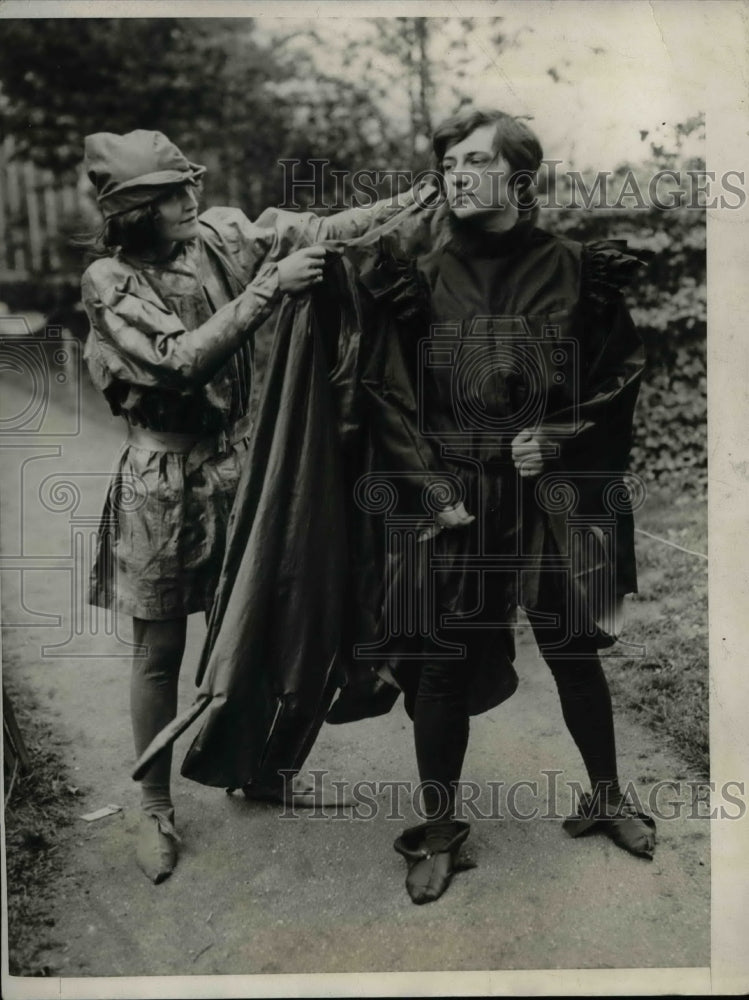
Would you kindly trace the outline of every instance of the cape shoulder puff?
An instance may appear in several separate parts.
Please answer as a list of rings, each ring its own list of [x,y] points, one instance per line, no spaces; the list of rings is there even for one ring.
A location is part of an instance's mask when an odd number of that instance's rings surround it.
[[[599,305],[605,305],[618,297],[642,272],[643,267],[654,255],[652,251],[631,249],[626,240],[601,240],[584,244],[582,248],[581,271],[581,288],[583,297]]]

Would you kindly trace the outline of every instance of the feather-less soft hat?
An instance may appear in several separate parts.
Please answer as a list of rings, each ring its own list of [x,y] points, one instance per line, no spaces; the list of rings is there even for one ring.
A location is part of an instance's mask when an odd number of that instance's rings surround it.
[[[163,193],[163,186],[186,183],[196,183],[205,172],[205,167],[188,161],[176,145],[161,132],[138,129],[124,135],[102,132],[85,137],[84,165],[88,176],[95,188],[99,206],[106,220],[125,212],[149,204]]]

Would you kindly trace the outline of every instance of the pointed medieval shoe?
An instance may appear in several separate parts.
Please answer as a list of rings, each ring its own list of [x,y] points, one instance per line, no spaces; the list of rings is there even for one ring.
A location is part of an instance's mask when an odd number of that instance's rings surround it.
[[[582,795],[578,814],[563,821],[563,829],[572,837],[578,837],[597,827],[601,829],[616,845],[636,856],[652,860],[656,842],[656,825],[653,818],[643,813],[638,813],[633,806],[624,797],[617,803],[598,803],[589,795]]]
[[[177,863],[180,839],[174,826],[174,810],[163,813],[144,813],[141,818],[136,848],[136,860],[139,867],[154,884],[159,884],[171,875]]]
[[[406,888],[414,904],[421,905],[438,899],[448,887],[455,872],[475,867],[475,863],[460,858],[460,850],[470,831],[470,824],[459,821],[444,821],[439,823],[425,823],[405,830],[394,842],[394,849],[406,859],[408,866]]]

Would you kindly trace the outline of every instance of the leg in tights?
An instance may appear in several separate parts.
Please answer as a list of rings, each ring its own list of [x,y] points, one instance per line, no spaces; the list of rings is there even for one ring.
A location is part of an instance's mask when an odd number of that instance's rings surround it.
[[[163,621],[154,621],[135,618],[133,622],[134,642],[145,647],[145,656],[134,657],[131,681],[131,714],[136,755],[140,756],[152,740],[176,715],[179,672],[185,646],[186,618]],[[145,812],[166,812],[171,809],[170,782],[172,751],[171,746],[156,758],[141,783],[142,806]]]
[[[608,684],[599,658],[592,640],[583,636],[566,634],[563,626],[553,629],[547,627],[539,628],[537,620],[530,612],[529,617],[542,655],[551,670],[558,688],[565,723],[581,754],[589,776],[593,792],[615,800],[619,795],[619,790],[612,705]]]
[[[428,821],[449,819],[454,812],[455,784],[460,777],[469,735],[469,718],[467,704],[469,665],[466,661],[436,661],[410,668],[410,684],[406,685],[406,704],[414,723],[415,748],[421,783],[429,783],[424,790],[424,807]]]

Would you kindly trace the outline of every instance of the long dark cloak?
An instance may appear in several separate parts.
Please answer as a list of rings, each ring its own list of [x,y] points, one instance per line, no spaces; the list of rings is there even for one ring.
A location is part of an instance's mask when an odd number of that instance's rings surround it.
[[[336,690],[357,667],[350,659],[354,644],[374,639],[385,580],[382,523],[352,502],[357,480],[376,466],[410,473],[413,507],[424,484],[418,473],[438,472],[438,463],[416,429],[413,391],[400,343],[406,329],[415,337],[427,315],[422,285],[414,264],[394,258],[381,238],[371,246],[351,247],[328,267],[324,286],[314,294],[284,301],[280,309],[247,459],[230,520],[226,553],[199,667],[195,702],[155,739],[139,760],[133,776],[142,776],[154,756],[204,713],[203,723],[183,762],[182,774],[203,784],[230,787],[273,780],[278,769],[297,770],[307,755]]]

